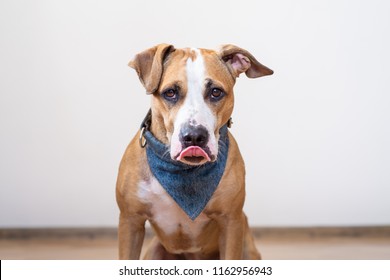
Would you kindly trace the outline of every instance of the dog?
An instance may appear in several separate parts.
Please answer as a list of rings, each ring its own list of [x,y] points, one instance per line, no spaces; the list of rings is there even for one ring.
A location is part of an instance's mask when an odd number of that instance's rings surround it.
[[[258,62],[254,56],[242,48],[232,45],[222,45],[219,50],[189,48],[177,49],[168,44],[160,44],[137,54],[129,64],[137,73],[141,82],[151,97],[151,108],[142,124],[140,129],[128,146],[120,163],[116,191],[117,202],[120,210],[118,233],[120,259],[140,259],[145,233],[145,221],[149,222],[155,234],[144,254],[144,259],[260,259],[261,256],[256,247],[243,210],[245,195],[245,166],[237,144],[229,130],[234,102],[233,87],[240,74],[244,73],[251,79],[273,74],[272,70]]]

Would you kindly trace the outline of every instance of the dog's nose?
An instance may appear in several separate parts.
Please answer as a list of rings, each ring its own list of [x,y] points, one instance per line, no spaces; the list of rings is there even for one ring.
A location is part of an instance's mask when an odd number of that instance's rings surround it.
[[[203,147],[206,146],[209,137],[208,132],[206,128],[200,125],[196,126],[188,126],[184,127],[181,131],[181,141],[184,147],[195,146]]]

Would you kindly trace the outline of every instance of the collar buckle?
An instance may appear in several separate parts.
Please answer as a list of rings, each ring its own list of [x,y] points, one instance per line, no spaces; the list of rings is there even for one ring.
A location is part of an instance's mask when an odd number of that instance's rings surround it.
[[[140,130],[141,128],[141,130],[139,138],[139,143],[141,147],[141,148],[145,148],[146,144],[147,146],[147,141],[145,137],[144,136],[145,132],[150,128],[152,116],[151,115],[151,109],[149,109],[149,110],[141,124]]]
[[[140,136],[139,139],[139,143],[141,147],[141,148],[145,148],[145,147],[147,143],[146,139],[145,139],[144,135],[146,128],[145,126],[141,128]]]

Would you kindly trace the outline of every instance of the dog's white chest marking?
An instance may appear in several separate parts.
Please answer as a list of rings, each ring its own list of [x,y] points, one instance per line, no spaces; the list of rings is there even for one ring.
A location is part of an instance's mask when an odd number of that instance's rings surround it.
[[[141,200],[151,205],[151,222],[157,225],[160,229],[162,231],[168,235],[179,233],[186,235],[192,240],[195,240],[201,233],[204,227],[210,220],[206,215],[201,213],[193,222],[168,194],[154,177],[152,177],[149,182],[141,181],[138,186],[138,195]],[[196,250],[196,248],[192,248],[192,250]]]

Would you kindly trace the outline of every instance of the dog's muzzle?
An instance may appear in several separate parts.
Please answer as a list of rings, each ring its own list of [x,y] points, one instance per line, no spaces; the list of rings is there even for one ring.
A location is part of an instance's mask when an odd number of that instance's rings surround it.
[[[194,164],[198,164],[202,162],[210,162],[216,157],[211,154],[210,150],[207,146],[209,139],[209,134],[207,130],[204,126],[200,125],[195,126],[193,125],[186,125],[181,129],[180,136],[180,141],[182,145],[182,151],[176,156],[176,160],[188,162]]]

